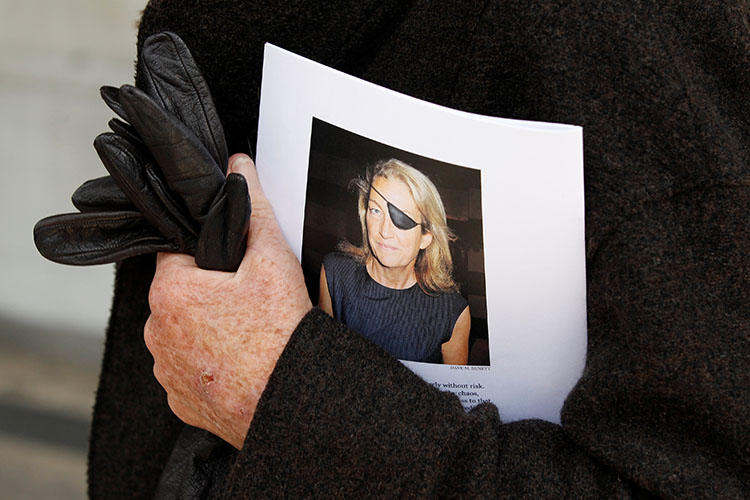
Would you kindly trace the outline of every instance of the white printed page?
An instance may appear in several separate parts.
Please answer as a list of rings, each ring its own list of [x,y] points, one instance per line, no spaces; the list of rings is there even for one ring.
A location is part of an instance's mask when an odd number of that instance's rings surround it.
[[[586,311],[582,129],[576,126],[513,120],[472,114],[428,103],[349,76],[268,44],[265,50],[257,151],[258,173],[286,238],[302,264],[314,303],[327,294],[339,319],[390,352],[431,385],[456,393],[467,409],[486,401],[496,404],[504,422],[530,418],[559,422],[562,403],[582,373],[586,351]],[[449,260],[455,289],[425,287],[434,271]],[[419,260],[417,284],[400,280],[401,271]],[[441,262],[425,255],[446,255],[434,249],[439,240],[450,256]],[[443,206],[444,217],[432,216],[434,206]],[[325,266],[327,286],[320,287],[320,274]],[[454,239],[437,237],[445,226]],[[458,358],[467,364],[443,363]],[[397,173],[376,176],[384,169]]]

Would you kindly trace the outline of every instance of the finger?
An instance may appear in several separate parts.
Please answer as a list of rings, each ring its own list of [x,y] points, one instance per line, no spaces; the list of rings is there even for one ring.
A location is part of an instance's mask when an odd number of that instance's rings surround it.
[[[253,215],[262,215],[266,216],[270,214],[272,216],[272,209],[270,203],[264,193],[258,177],[256,166],[251,158],[247,155],[241,153],[233,155],[229,160],[229,173],[235,173],[243,175],[247,183],[248,190],[252,204]]]
[[[244,176],[252,204],[252,210],[247,241],[246,255],[242,262],[247,260],[247,254],[251,251],[253,244],[268,245],[276,245],[280,243],[278,240],[283,238],[272,208],[262,189],[254,162],[249,156],[242,154],[234,154],[229,161],[229,172]]]
[[[153,354],[157,346],[158,336],[157,332],[157,328],[155,316],[152,310],[152,314],[150,314],[145,323],[143,328],[144,336],[144,342],[148,350]]]
[[[174,306],[174,300],[181,298],[174,293],[178,290],[178,285],[177,280],[198,269],[193,258],[189,255],[179,253],[163,252],[158,252],[156,259],[156,267],[149,290],[148,297],[148,301],[152,314],[157,313],[167,310]]]
[[[252,204],[252,211],[248,236],[246,253],[236,273],[237,277],[241,280],[248,276],[252,276],[258,259],[256,253],[261,252],[267,257],[278,258],[287,252],[292,253],[282,234],[272,208],[262,189],[254,162],[245,154],[234,154],[229,161],[229,172],[244,175]]]
[[[190,255],[179,253],[157,252],[156,269],[156,273],[153,279],[157,279],[157,275],[164,274],[168,274],[189,268],[193,269],[197,268],[194,258]]]
[[[168,391],[167,383],[168,383],[166,375],[162,369],[161,365],[155,362],[153,366],[153,373],[154,377],[161,387],[166,391]]]

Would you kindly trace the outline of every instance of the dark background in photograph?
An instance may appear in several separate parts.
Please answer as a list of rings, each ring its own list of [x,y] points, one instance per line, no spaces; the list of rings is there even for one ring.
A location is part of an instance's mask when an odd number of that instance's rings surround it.
[[[454,278],[460,287],[460,292],[468,301],[472,315],[469,365],[489,365],[489,359],[484,269],[480,179],[480,171],[441,162],[391,147],[345,130],[313,117],[306,198],[302,255],[302,265],[308,289],[313,303],[317,304],[319,293],[319,275],[324,256],[333,251],[343,239],[360,246],[362,237],[357,208],[357,192],[349,185],[353,179],[365,176],[367,166],[374,166],[378,161],[396,158],[409,164],[427,175],[437,188],[445,207],[449,226],[458,239],[450,245],[454,264]]]

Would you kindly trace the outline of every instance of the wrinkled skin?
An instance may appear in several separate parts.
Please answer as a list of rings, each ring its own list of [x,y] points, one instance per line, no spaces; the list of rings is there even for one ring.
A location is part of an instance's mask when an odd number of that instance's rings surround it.
[[[229,171],[243,174],[247,180],[253,207],[246,254],[236,273],[203,270],[197,267],[192,256],[160,252],[149,296],[151,313],[144,330],[146,344],[154,359],[154,375],[167,392],[170,408],[184,423],[207,430],[236,447],[241,448],[258,402],[277,361],[295,327],[311,307],[300,265],[281,233],[270,205],[262,191],[252,159],[244,155],[234,155],[229,162]]]

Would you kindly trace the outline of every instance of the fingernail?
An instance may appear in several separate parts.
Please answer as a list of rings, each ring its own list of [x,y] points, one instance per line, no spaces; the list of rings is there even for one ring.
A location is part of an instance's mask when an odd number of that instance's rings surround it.
[[[231,158],[233,159],[229,162],[228,169],[230,173],[239,173],[239,170],[244,167],[246,168],[249,167],[252,161],[248,156],[242,156],[238,155],[238,156]]]

